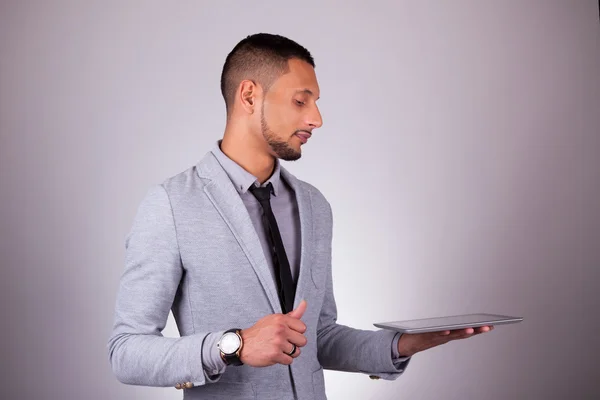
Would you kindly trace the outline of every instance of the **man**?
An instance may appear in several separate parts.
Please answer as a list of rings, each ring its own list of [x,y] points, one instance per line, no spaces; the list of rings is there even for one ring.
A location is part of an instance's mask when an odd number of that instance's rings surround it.
[[[114,328],[109,344],[110,362],[119,381],[129,384],[183,388],[186,399],[325,399],[323,368],[368,374],[373,378],[395,379],[404,371],[412,355],[430,347],[490,330],[490,327],[415,335],[402,335],[388,330],[364,331],[336,324],[337,315],[332,286],[331,261],[332,215],[329,203],[317,189],[291,175],[278,160],[299,160],[302,147],[323,123],[317,104],[320,94],[311,53],[295,42],[279,35],[257,34],[240,41],[226,58],[220,84],[226,105],[227,119],[224,135],[197,165],[151,189],[141,204],[126,243],[126,264],[117,299]],[[161,335],[171,309],[182,337],[166,338]]]

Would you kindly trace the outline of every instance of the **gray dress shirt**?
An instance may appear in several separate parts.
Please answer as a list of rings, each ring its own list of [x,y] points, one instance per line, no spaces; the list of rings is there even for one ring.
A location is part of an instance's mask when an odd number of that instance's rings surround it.
[[[262,208],[259,202],[249,190],[252,185],[260,187],[272,183],[274,192],[271,198],[271,205],[278,225],[289,262],[293,278],[297,281],[300,263],[301,238],[299,213],[295,194],[289,185],[281,178],[279,160],[275,161],[275,168],[270,178],[261,185],[257,178],[251,174],[223,153],[220,148],[221,141],[219,140],[211,151],[225,171],[244,203],[260,240],[264,253],[272,275],[275,280],[271,248],[262,220]],[[217,344],[224,331],[210,333],[203,343],[202,364],[207,378],[211,381],[219,374],[224,372],[226,365],[220,356]],[[398,341],[401,333],[397,333],[392,342],[391,356],[396,367],[401,369],[409,357],[400,357],[398,351]]]

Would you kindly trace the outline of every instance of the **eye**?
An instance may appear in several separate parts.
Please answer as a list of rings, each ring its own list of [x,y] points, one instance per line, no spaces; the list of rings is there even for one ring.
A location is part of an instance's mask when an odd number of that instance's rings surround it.
[[[300,106],[306,105],[305,104],[305,102],[297,100],[295,100],[295,103]]]

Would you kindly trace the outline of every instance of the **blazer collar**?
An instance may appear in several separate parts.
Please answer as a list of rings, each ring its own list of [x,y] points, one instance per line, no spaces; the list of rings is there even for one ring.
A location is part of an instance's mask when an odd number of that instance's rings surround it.
[[[241,166],[231,159],[222,151],[220,147],[222,140],[218,140],[211,151],[234,185],[236,191],[240,194],[246,193],[251,186],[255,185],[259,186],[259,182],[257,178]],[[269,178],[262,186],[266,186],[270,182],[273,187],[273,193],[276,197],[279,193],[281,176],[280,172],[281,168],[279,160],[276,159],[273,172]]]

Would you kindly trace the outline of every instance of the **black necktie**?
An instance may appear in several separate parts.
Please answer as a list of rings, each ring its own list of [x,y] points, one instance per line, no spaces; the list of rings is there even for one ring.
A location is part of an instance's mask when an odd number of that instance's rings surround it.
[[[251,186],[249,190],[257,198],[263,209],[263,223],[267,232],[267,236],[272,246],[273,262],[278,289],[280,302],[284,313],[292,311],[295,295],[295,284],[293,280],[289,263],[278,226],[273,212],[271,207],[270,198],[272,187],[270,182],[266,187],[261,187]]]

